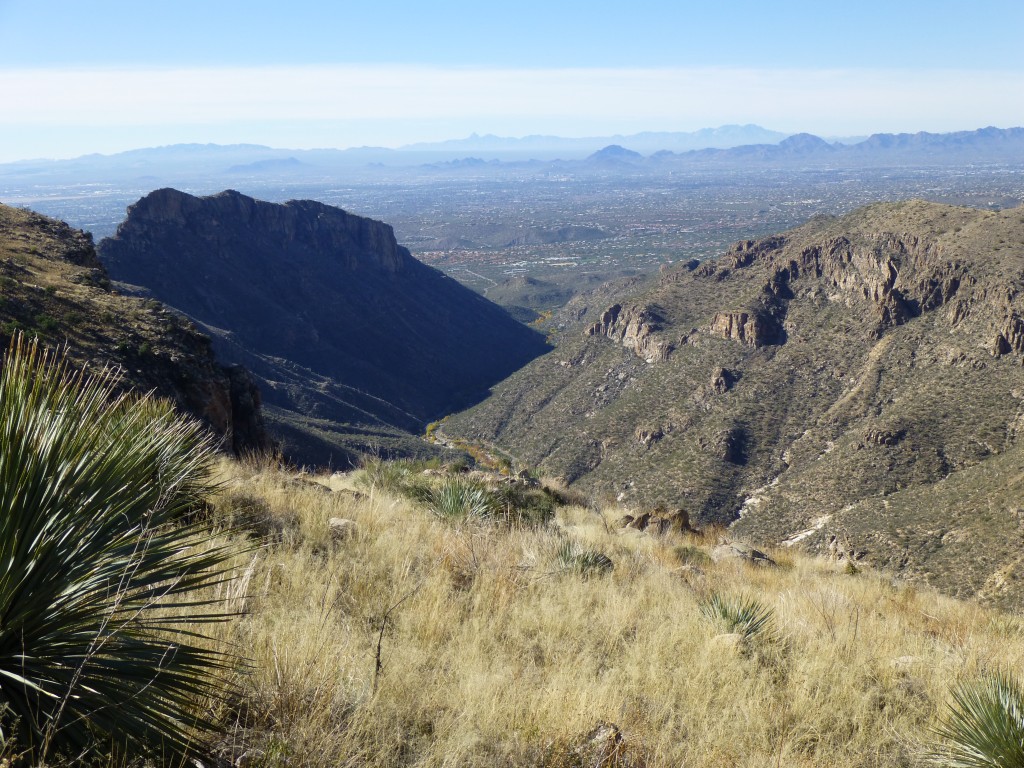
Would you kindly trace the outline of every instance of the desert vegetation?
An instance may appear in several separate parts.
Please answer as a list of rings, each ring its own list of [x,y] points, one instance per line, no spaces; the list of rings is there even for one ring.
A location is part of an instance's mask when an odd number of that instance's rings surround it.
[[[787,550],[769,551],[775,564],[756,566],[741,558],[713,559],[726,534],[720,530],[655,535],[617,527],[624,510],[555,505],[551,516],[518,520],[472,510],[509,479],[486,481],[411,464],[373,464],[355,473],[318,477],[224,460],[216,509],[248,508],[252,535],[266,543],[238,572],[245,582],[245,616],[223,627],[225,643],[248,651],[252,671],[238,678],[238,695],[220,714],[221,729],[209,748],[224,759],[264,765],[664,765],[913,766],[940,759],[951,765],[1000,765],[994,761],[956,762],[947,747],[984,728],[971,713],[970,698],[980,696],[990,721],[1011,725],[1020,713],[986,693],[995,674],[1012,700],[1015,683],[1003,672],[1020,668],[1024,655],[1020,618],[896,582],[884,574]],[[438,513],[421,489],[475,484],[463,514]]]
[[[114,396],[118,377],[108,370],[89,375],[71,370],[61,357],[17,336],[0,375],[0,747],[10,760],[19,756],[25,763],[72,762],[105,754],[116,760],[130,755],[187,756],[201,749],[194,735],[214,727],[200,707],[205,697],[223,691],[221,672],[233,668],[232,654],[206,638],[203,625],[227,619],[221,601],[210,592],[220,582],[237,547],[218,540],[195,512],[210,494],[213,451],[200,427],[175,415],[169,404],[148,397]]]
[[[194,434],[153,403],[116,405],[118,433],[62,400],[50,412],[50,432],[100,435],[99,441],[49,467],[83,467],[82,478],[105,477],[85,498],[113,500],[109,514],[40,486],[48,523],[35,529],[27,494],[5,492],[3,580],[2,757],[5,765],[60,764],[98,755],[109,764],[175,763],[192,753],[205,765],[268,766],[891,766],[1020,764],[1021,696],[1014,674],[1024,662],[1021,618],[976,603],[962,602],[851,563],[805,556],[796,549],[767,550],[768,560],[736,557],[722,528],[653,533],[619,526],[628,509],[592,506],[542,482],[453,466],[372,461],[353,473],[320,475],[291,471],[270,460],[211,460]],[[165,432],[127,428],[143,422],[186,437],[199,453],[170,448],[136,454],[119,436]],[[115,482],[114,459],[129,454],[165,485],[135,487]],[[5,440],[12,441],[44,416],[16,418],[9,363],[4,377]],[[26,461],[4,448],[4,491],[22,475]],[[32,549],[13,545],[50,532],[71,548]],[[59,392],[81,380],[62,374],[25,392]],[[50,623],[29,647],[29,618]],[[29,381],[47,381],[46,365]],[[190,469],[169,476],[155,467]],[[137,522],[116,530],[116,517]],[[18,590],[37,581],[39,592]],[[94,387],[87,402],[103,400]]]

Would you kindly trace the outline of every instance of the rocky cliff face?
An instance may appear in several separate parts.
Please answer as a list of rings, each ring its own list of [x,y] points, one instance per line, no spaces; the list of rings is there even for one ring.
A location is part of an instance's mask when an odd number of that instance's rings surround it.
[[[272,418],[293,457],[307,463],[344,465],[361,452],[396,453],[410,447],[409,433],[421,433],[426,422],[483,397],[488,388],[546,349],[544,339],[493,304],[418,260],[396,242],[391,226],[312,201],[293,201],[282,205],[258,201],[232,191],[202,198],[169,189],[155,191],[132,206],[115,236],[99,243],[101,257],[115,279],[138,286],[187,314],[211,332],[218,353],[255,371]]]
[[[620,343],[648,362],[667,359],[674,347],[670,342],[655,335],[662,327],[661,318],[653,307],[635,306],[625,308],[620,304],[614,304],[603,313],[598,321],[589,327],[586,332],[587,336],[602,335]]]
[[[188,239],[213,245],[223,256],[236,241],[249,233],[264,239],[264,243],[255,242],[251,245],[268,244],[295,257],[309,254],[330,255],[332,268],[353,271],[371,268],[394,276],[412,263],[408,252],[397,244],[391,227],[381,222],[350,214],[341,209],[311,201],[292,201],[284,205],[263,202],[230,190],[208,197],[197,197],[166,188],[152,192],[128,208],[127,218],[115,237],[101,244],[101,250],[126,271],[138,266],[138,260],[129,260],[123,265],[117,255],[131,237],[138,246],[146,245],[150,248],[166,248],[165,238],[171,234],[184,243]],[[292,266],[285,262],[277,265],[283,272]]]
[[[1024,593],[1006,573],[1024,573],[1024,564],[1014,543],[1020,536],[1024,415],[1024,214],[1019,210],[992,212],[914,202],[870,206],[840,219],[821,218],[781,235],[740,243],[718,259],[669,271],[653,288],[592,307],[581,297],[566,308],[556,351],[511,377],[488,401],[448,422],[446,432],[496,444],[604,499],[635,505],[665,504],[686,509],[695,521],[726,524],[762,542],[793,542],[828,553],[837,540],[869,561],[954,591],[1024,603]],[[663,357],[645,351],[670,348]],[[643,308],[658,308],[656,320]]]
[[[259,393],[250,374],[239,366],[222,367],[213,356],[209,339],[192,325],[157,302],[124,297],[111,289],[109,277],[98,259],[90,236],[63,223],[26,211],[0,206],[0,268],[4,289],[0,309],[0,343],[6,348],[12,334],[19,329],[56,346],[67,344],[72,358],[81,365],[114,365],[122,370],[124,387],[143,392],[152,391],[173,401],[181,411],[202,419],[220,436],[223,448],[239,453],[264,450],[271,447],[262,422]]]
[[[773,342],[776,336],[776,330],[771,322],[762,315],[756,312],[750,312],[740,311],[717,312],[712,319],[708,328],[709,333],[723,338],[737,341],[755,347],[760,347]]]

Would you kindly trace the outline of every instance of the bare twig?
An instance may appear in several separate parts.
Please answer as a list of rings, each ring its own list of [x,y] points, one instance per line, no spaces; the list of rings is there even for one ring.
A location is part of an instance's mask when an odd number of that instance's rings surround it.
[[[375,661],[375,665],[372,683],[372,693],[375,695],[378,689],[379,678],[383,670],[382,653],[382,649],[383,637],[389,620],[392,613],[405,602],[413,596],[422,587],[422,582],[390,606],[385,612],[382,618],[376,646]]]

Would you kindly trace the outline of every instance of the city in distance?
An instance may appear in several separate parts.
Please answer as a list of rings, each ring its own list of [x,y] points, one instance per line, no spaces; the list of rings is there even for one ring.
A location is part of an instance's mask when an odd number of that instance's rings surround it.
[[[392,224],[398,239],[417,257],[516,311],[522,320],[563,303],[577,290],[617,276],[654,273],[663,265],[718,255],[734,241],[791,228],[819,214],[838,215],[873,201],[915,198],[987,208],[1014,207],[1024,199],[1024,128],[987,128],[950,134],[877,134],[865,139],[824,140],[804,133],[791,136],[750,125],[728,126],[689,133],[654,133],[574,139],[538,136],[515,139],[483,136],[398,149],[290,150],[251,145],[177,145],[59,161],[23,161],[0,166],[0,200],[51,215],[92,232],[97,240],[114,232],[128,206],[155,188],[174,187],[195,194],[211,194],[229,188],[265,200],[313,199]]]

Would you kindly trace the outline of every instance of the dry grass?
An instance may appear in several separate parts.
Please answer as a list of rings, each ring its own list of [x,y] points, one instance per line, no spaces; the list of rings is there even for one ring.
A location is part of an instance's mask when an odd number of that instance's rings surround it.
[[[261,532],[275,531],[255,561],[239,558],[238,573],[246,588],[248,615],[224,630],[253,662],[252,674],[241,677],[242,695],[222,708],[230,732],[219,748],[233,759],[246,752],[251,765],[452,766],[590,765],[576,749],[598,722],[616,723],[623,735],[618,765],[679,766],[909,766],[922,764],[922,748],[946,705],[950,683],[994,669],[1021,669],[1024,658],[1019,619],[902,585],[872,572],[849,573],[839,564],[778,552],[779,568],[757,568],[698,557],[716,543],[713,537],[624,533],[610,524],[617,514],[562,507],[554,524],[536,528],[514,528],[472,520],[445,522],[410,502],[371,489],[365,498],[341,490],[331,493],[274,469],[224,463],[223,508],[235,497],[263,500]],[[712,595],[752,597],[775,614],[771,637],[731,635],[700,611],[701,602]],[[607,573],[566,569],[557,555],[567,541],[608,556],[615,568]],[[327,521],[334,516],[356,521],[356,535],[333,540]],[[307,478],[339,489],[352,486],[351,477]]]

